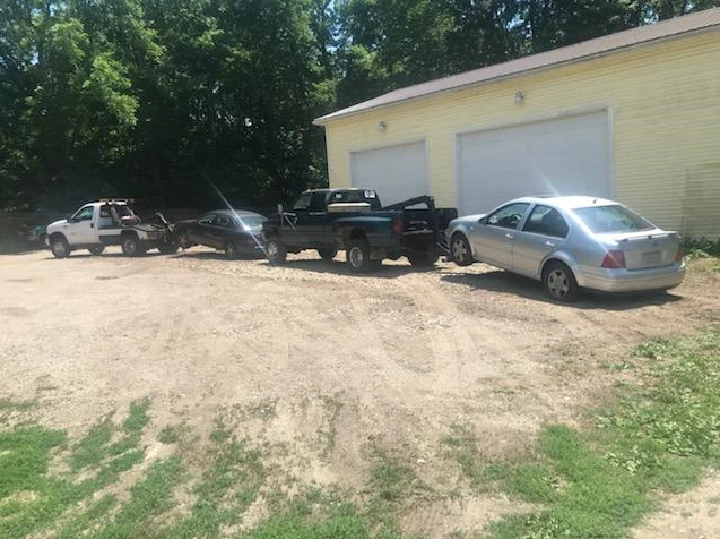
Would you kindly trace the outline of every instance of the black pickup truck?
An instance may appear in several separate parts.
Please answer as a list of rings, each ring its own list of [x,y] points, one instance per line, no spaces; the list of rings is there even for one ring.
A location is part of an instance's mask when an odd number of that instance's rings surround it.
[[[262,235],[267,257],[272,264],[279,264],[285,262],[287,254],[309,249],[317,250],[322,258],[328,260],[334,258],[339,250],[346,250],[349,269],[358,272],[365,272],[377,269],[385,258],[395,259],[406,256],[412,265],[423,266],[433,265],[439,257],[447,252],[443,233],[452,219],[458,218],[457,208],[435,208],[433,197],[426,196],[410,199],[401,203],[383,207],[376,192],[370,189],[350,189],[324,189],[308,190],[302,193],[292,206],[292,211],[285,211],[280,206],[278,213],[262,224]]]

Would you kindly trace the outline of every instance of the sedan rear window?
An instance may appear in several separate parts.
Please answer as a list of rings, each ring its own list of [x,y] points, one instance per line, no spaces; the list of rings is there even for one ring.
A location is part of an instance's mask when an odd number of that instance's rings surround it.
[[[579,208],[575,208],[573,211],[593,233],[620,232],[630,232],[648,230],[654,230],[656,227],[640,216],[624,206],[618,205],[606,205],[602,206],[594,206]]]
[[[263,222],[267,220],[264,216],[242,216],[240,219],[241,224],[247,227],[251,228],[260,227]]]

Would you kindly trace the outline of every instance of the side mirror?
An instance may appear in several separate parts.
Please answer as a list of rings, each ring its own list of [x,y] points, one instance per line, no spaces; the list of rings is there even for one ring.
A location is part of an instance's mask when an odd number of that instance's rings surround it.
[[[483,224],[483,225],[487,224],[487,217],[483,217],[478,220],[478,224]]]

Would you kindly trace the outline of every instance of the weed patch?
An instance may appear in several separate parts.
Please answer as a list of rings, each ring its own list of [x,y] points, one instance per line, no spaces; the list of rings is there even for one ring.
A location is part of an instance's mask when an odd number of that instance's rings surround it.
[[[30,409],[36,406],[37,402],[33,400],[25,401],[15,401],[8,399],[0,399],[0,411],[13,410],[18,411],[22,411]]]
[[[713,331],[701,335],[676,341],[657,340],[638,346],[633,355],[652,361],[641,387],[624,387],[619,400],[613,407],[601,411],[595,427],[583,433],[564,426],[548,426],[540,434],[535,455],[518,464],[507,464],[494,468],[474,463],[471,470],[484,469],[483,477],[496,480],[505,492],[543,505],[541,511],[533,515],[513,515],[489,527],[487,536],[496,539],[550,539],[564,537],[579,539],[626,537],[629,530],[640,522],[644,515],[653,508],[653,494],[658,491],[681,492],[697,484],[704,467],[718,463],[720,455],[720,395],[717,390],[720,383],[720,332]],[[457,448],[463,444],[448,445]]]
[[[127,443],[119,450],[110,443],[115,428],[109,418],[103,418],[70,450],[67,461],[70,472],[54,475],[49,473],[50,463],[57,452],[68,446],[67,433],[36,426],[20,427],[0,433],[0,499],[3,503],[0,517],[0,537],[11,539],[23,537],[49,526],[61,515],[99,490],[117,481],[120,474],[144,459],[144,451],[136,445],[141,431],[133,434],[135,443]],[[96,512],[106,507],[107,501],[72,521],[62,532],[66,537],[77,536],[75,530],[94,519]],[[79,480],[77,473],[87,468],[95,469],[96,473],[88,479]]]
[[[193,506],[190,515],[162,533],[161,536],[171,539],[177,538],[216,537],[220,526],[237,522],[256,498],[265,478],[266,473],[260,459],[262,455],[257,451],[249,450],[241,443],[232,438],[220,422],[213,438],[214,443],[209,452],[209,465],[203,476],[201,481],[194,491],[197,501]]]

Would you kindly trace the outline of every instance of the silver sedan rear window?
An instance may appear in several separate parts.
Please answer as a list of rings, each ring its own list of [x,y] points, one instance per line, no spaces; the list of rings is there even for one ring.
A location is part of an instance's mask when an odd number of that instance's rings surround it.
[[[593,233],[605,233],[630,232],[648,230],[652,230],[657,228],[639,215],[624,206],[618,205],[604,205],[600,206],[592,206],[573,209],[574,212]]]

